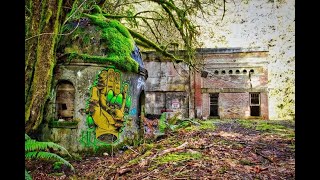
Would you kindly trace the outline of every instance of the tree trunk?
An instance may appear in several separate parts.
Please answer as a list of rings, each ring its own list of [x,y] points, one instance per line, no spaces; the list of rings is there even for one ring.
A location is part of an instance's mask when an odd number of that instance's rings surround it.
[[[62,8],[62,0],[32,0],[30,3],[25,5],[29,7],[29,23],[26,31],[25,74],[25,127],[26,133],[34,131],[41,124],[43,117],[44,106],[50,92],[52,79],[53,69],[56,63],[55,56],[55,48],[57,40],[57,36],[61,24],[60,19]]]

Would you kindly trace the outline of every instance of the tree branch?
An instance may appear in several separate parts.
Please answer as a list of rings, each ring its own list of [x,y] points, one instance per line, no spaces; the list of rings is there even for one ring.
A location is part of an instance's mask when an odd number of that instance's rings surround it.
[[[157,51],[158,52],[159,52],[166,57],[172,58],[173,59],[177,62],[181,62],[185,60],[181,59],[180,59],[176,57],[172,54],[167,51],[166,51],[153,42],[142,35],[128,28],[127,28],[131,35],[136,38],[143,42],[143,43],[148,45],[151,48]]]
[[[79,22],[78,22],[76,27],[70,32],[65,34],[61,34],[49,33],[43,33],[36,35],[33,36],[26,39],[24,40],[27,41],[35,37],[41,36],[44,35],[69,35],[75,31],[78,27],[79,26]]]
[[[158,21],[163,20],[159,18],[155,18],[140,16],[134,16],[136,15],[132,16],[118,15],[103,14],[102,14],[104,17],[109,18],[119,19],[124,18],[136,18],[149,19]]]

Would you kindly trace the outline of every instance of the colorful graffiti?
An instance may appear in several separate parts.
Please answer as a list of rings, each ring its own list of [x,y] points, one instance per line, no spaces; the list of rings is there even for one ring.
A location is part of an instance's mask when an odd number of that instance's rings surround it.
[[[131,103],[131,96],[127,94],[129,94],[129,84],[121,81],[121,72],[113,67],[109,67],[101,70],[91,88],[91,94],[86,107],[88,129],[84,132],[82,132],[82,136],[81,141],[85,146],[97,146],[97,144],[108,144],[116,142],[125,124]],[[91,137],[94,135],[96,137]]]

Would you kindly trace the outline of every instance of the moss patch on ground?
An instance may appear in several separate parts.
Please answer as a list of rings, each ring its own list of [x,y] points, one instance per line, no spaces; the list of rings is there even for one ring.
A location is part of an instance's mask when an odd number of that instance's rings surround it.
[[[237,120],[238,123],[242,126],[246,128],[255,129],[255,130],[260,131],[264,133],[271,133],[279,135],[283,137],[293,138],[295,135],[294,129],[291,128],[284,125],[282,121],[267,120]]]
[[[186,130],[191,131],[207,130],[215,130],[215,128],[214,121],[216,120],[198,120],[197,122],[200,124],[194,124],[190,126],[185,128]]]

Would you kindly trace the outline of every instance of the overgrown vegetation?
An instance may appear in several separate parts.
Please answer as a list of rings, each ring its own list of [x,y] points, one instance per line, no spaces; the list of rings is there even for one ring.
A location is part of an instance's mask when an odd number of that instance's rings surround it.
[[[25,158],[26,160],[31,159],[39,159],[48,161],[53,163],[54,162],[59,162],[55,167],[61,166],[63,164],[71,168],[72,171],[74,171],[74,167],[66,160],[60,156],[52,152],[53,151],[61,152],[66,154],[71,157],[71,156],[65,148],[55,143],[51,142],[40,142],[30,138],[26,133],[25,135]],[[25,173],[25,179],[32,179],[26,168]]]
[[[254,124],[252,120],[206,120],[202,125],[200,120],[196,119],[193,123],[186,127],[167,132],[166,136],[151,143],[144,143],[136,147],[129,147],[125,150],[116,152],[113,154],[82,158],[82,161],[77,161],[71,162],[77,170],[75,173],[66,177],[70,179],[131,179],[186,179],[190,178],[207,179],[276,179],[281,176],[285,179],[295,179],[295,170],[294,137],[290,139],[280,136],[274,131],[267,132],[264,130],[253,130],[250,124]],[[294,125],[287,121],[282,122],[269,122],[288,127],[286,128],[294,130]],[[42,175],[47,173],[38,170],[32,174]],[[55,175],[56,178],[62,178],[62,175]],[[241,125],[247,122],[247,126]],[[190,131],[185,129],[190,127]]]
[[[293,129],[289,127],[294,125],[294,121],[285,121],[279,120],[281,121],[271,120],[238,120],[239,123],[246,128],[254,129],[258,131],[261,131],[266,133],[270,133],[277,134],[281,136],[291,138],[289,137],[294,137],[295,133],[294,129]],[[284,122],[288,123],[285,125],[282,123]]]
[[[214,6],[215,1],[211,0],[200,1],[196,0],[179,1],[165,0],[132,1],[128,0],[120,1],[107,1],[79,0],[57,1],[49,3],[44,3],[40,0],[27,0],[25,3],[25,21],[26,26],[25,33],[26,37],[25,70],[25,125],[26,133],[35,133],[42,122],[46,102],[50,95],[53,73],[53,69],[57,62],[56,57],[60,57],[57,51],[61,39],[66,36],[72,36],[76,38],[73,33],[77,32],[77,28],[82,27],[80,19],[86,16],[90,18],[98,24],[102,26],[102,37],[110,40],[108,56],[104,59],[122,66],[128,70],[137,72],[137,64],[128,56],[128,52],[132,50],[133,42],[132,38],[121,38],[119,42],[119,36],[128,37],[131,35],[140,48],[145,48],[148,50],[155,50],[175,62],[184,62],[192,68],[200,70],[202,65],[194,59],[195,48],[202,46],[197,39],[200,28],[190,19],[194,15],[205,14],[213,11],[208,7],[219,8]],[[77,52],[76,49],[72,49],[71,55],[86,59],[103,60],[95,55]],[[84,44],[90,44],[95,40],[88,36],[83,36]],[[67,24],[76,22],[74,29],[66,28]],[[185,50],[185,55],[178,54],[176,50]],[[225,12],[225,0],[220,3]],[[140,7],[145,7],[142,11]],[[122,50],[118,52],[112,50]]]
[[[127,71],[138,72],[138,63],[131,57],[131,53],[133,52],[135,44],[133,39],[126,27],[122,25],[119,21],[115,20],[111,20],[106,18],[102,15],[99,6],[93,6],[97,9],[96,11],[101,13],[90,14],[85,14],[83,15],[89,19],[87,20],[83,18],[74,21],[80,21],[85,22],[86,26],[78,28],[83,30],[74,32],[72,38],[68,37],[62,37],[61,41],[65,43],[60,44],[64,49],[61,53],[68,54],[68,60],[77,59],[81,59],[87,62],[103,62],[109,64],[114,65],[118,68]],[[65,31],[76,27],[74,22],[66,25]],[[88,28],[90,22],[96,27],[94,28]],[[91,37],[93,42],[94,43],[86,43],[87,41],[91,41]],[[97,47],[90,47],[95,46]]]

